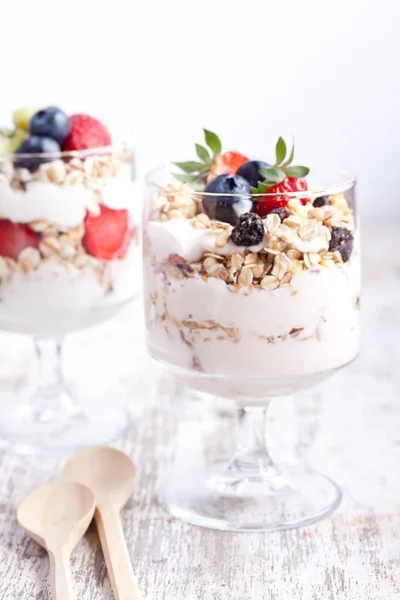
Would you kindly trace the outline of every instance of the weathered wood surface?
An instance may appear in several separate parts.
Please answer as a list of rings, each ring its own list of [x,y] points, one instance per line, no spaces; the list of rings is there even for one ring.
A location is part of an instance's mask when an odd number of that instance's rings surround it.
[[[65,347],[66,373],[78,381],[78,389],[84,390],[89,381],[110,390],[110,400],[117,396],[130,402],[135,427],[121,445],[137,461],[141,474],[137,493],[122,515],[131,556],[145,600],[400,600],[400,285],[400,262],[398,258],[398,235],[400,223],[366,224],[364,232],[365,247],[363,312],[364,326],[363,350],[358,361],[319,389],[295,399],[276,402],[271,411],[271,451],[279,460],[304,462],[332,476],[344,490],[344,501],[333,517],[305,529],[273,534],[235,534],[212,532],[189,526],[170,518],[159,503],[158,493],[173,456],[174,440],[189,441],[197,448],[200,431],[210,439],[217,428],[215,417],[198,403],[179,400],[175,385],[144,359],[142,318],[131,311],[114,322],[87,333],[71,336]],[[63,459],[28,459],[6,455],[0,459],[0,599],[5,600],[45,600],[49,598],[47,583],[48,565],[45,553],[18,528],[15,518],[15,508],[23,497],[36,486],[57,478]],[[77,598],[81,600],[111,599],[112,595],[96,531],[92,528],[72,557],[73,575]],[[29,341],[3,334],[0,338],[0,377],[10,376],[18,369],[26,373],[33,367]],[[230,417],[225,415],[217,426],[230,430]]]

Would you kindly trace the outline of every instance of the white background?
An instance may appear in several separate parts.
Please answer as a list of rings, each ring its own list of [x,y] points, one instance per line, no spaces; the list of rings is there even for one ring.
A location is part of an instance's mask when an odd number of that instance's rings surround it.
[[[66,3],[55,0],[2,0],[0,122],[7,124],[10,112],[17,106],[32,103],[55,103],[70,111],[85,111],[136,131],[140,172],[162,161],[194,159],[194,141],[201,141],[202,127],[217,131],[227,149],[237,149],[256,158],[270,158],[277,135],[295,135],[299,161],[306,163],[327,162],[348,168],[358,174],[360,203],[363,214],[400,214],[400,67],[400,0],[284,0],[272,2],[265,0],[70,0]]]

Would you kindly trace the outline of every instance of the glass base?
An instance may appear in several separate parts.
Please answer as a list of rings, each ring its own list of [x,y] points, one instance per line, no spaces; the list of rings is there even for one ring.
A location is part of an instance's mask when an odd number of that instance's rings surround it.
[[[176,517],[193,524],[213,529],[238,532],[245,531],[267,531],[291,529],[311,524],[331,514],[341,502],[341,492],[338,486],[328,478],[316,472],[300,467],[285,465],[273,466],[262,474],[245,475],[226,465],[217,465],[208,470],[190,474],[170,483],[164,492],[165,503],[170,513]]]
[[[46,405],[39,412],[37,403],[21,404],[2,403],[2,414],[0,424],[0,450],[10,451],[24,455],[41,455],[71,452],[92,445],[110,444],[125,434],[130,427],[131,419],[127,411],[115,405],[106,405],[102,402],[85,404],[82,410],[78,410],[72,403],[69,394],[61,388],[58,396],[53,398],[54,404],[47,403],[50,398],[46,398]]]

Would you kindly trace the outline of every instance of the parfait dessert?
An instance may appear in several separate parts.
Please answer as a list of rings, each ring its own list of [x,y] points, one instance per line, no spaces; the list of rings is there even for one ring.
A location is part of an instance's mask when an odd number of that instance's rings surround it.
[[[73,448],[92,443],[101,443],[115,439],[127,425],[126,414],[111,406],[81,410],[62,380],[60,361],[62,340],[65,334],[97,324],[113,316],[134,297],[137,290],[139,260],[137,244],[137,203],[133,189],[134,161],[132,149],[124,142],[117,141],[100,121],[86,113],[69,115],[57,106],[24,107],[13,114],[13,128],[0,129],[0,330],[33,335],[39,364],[40,380],[36,390],[28,400],[18,404],[7,401],[2,411],[3,418],[0,430],[0,446],[27,453],[45,450],[53,452],[57,448]]]
[[[266,410],[273,397],[292,393],[316,384],[353,360],[359,349],[360,270],[359,263],[358,226],[355,210],[355,178],[334,170],[299,166],[294,163],[294,145],[290,150],[281,137],[276,144],[274,157],[248,157],[237,151],[224,152],[219,137],[205,129],[205,145],[196,144],[197,160],[178,163],[152,171],[147,177],[144,239],[145,299],[149,353],[193,388],[232,400],[238,409],[243,436],[230,462],[197,469],[192,465],[185,476],[171,482],[165,492],[165,501],[172,513],[193,523],[219,529],[238,530],[284,529],[312,522],[330,513],[340,502],[340,491],[331,480],[309,470],[273,464],[265,444]]]
[[[133,154],[126,145],[113,143],[110,133],[99,121],[86,114],[68,115],[56,107],[22,109],[14,113],[14,130],[0,130],[0,328],[39,336],[52,337],[94,324],[114,315],[134,295],[138,260],[136,242],[135,205],[133,194]]]
[[[359,266],[356,223],[352,207],[353,197],[352,180],[339,184],[329,172],[325,176],[332,181],[327,190],[307,182],[306,176],[313,173],[306,167],[293,165],[293,149],[288,157],[282,137],[278,142],[274,164],[248,158],[236,152],[221,153],[219,138],[206,131],[211,153],[204,148],[198,151],[204,162],[176,163],[185,173],[171,175],[171,180],[163,184],[168,173],[155,171],[149,182],[150,206],[145,233],[146,297],[149,349],[152,356],[174,367],[192,373],[194,381],[213,392],[217,390],[233,396],[250,393],[247,380],[263,380],[259,390],[263,397],[269,390],[265,379],[270,379],[270,392],[274,395],[279,387],[287,389],[289,380],[297,379],[297,384],[333,370],[351,361],[357,355],[359,339]],[[243,380],[243,385],[232,386],[232,377]]]

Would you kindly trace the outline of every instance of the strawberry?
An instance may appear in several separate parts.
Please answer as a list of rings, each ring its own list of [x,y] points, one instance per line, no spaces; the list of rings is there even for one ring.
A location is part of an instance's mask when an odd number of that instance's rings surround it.
[[[2,219],[0,221],[0,256],[10,258],[17,260],[21,251],[28,247],[38,248],[39,244],[39,238],[35,232],[24,224],[14,223],[8,220]]]
[[[258,198],[254,198],[255,202],[252,210],[262,217],[268,214],[274,209],[284,207],[287,205],[290,196],[284,194],[288,192],[307,191],[307,182],[305,177],[310,172],[308,167],[291,165],[294,157],[294,144],[288,158],[286,159],[287,150],[284,140],[280,137],[276,145],[276,161],[273,167],[265,168],[260,170],[260,174],[264,177],[264,181],[258,183],[257,187],[252,188],[253,194],[261,195],[265,193],[269,195]],[[305,198],[300,200],[305,205],[309,199]],[[270,197],[269,194],[276,194]]]
[[[75,114],[70,117],[70,132],[61,145],[63,151],[70,151],[88,149],[109,146],[111,143],[111,137],[104,125],[94,118],[85,114]]]
[[[183,174],[175,174],[174,177],[180,181],[195,184],[201,184],[208,183],[217,176],[224,174],[236,174],[237,170],[249,159],[237,151],[230,151],[222,153],[222,145],[218,136],[214,133],[204,129],[206,147],[199,144],[195,144],[198,161],[192,161],[173,163],[183,171]]]
[[[85,219],[85,232],[83,240],[83,244],[88,253],[97,258],[106,260],[119,259],[124,257],[133,234],[130,224],[129,215],[128,211],[124,209],[118,210],[114,210],[102,205],[101,204],[99,216],[93,216],[88,213]]]
[[[238,170],[244,163],[248,162],[249,159],[242,154],[236,151],[228,151],[218,156],[207,177],[207,183],[219,175],[224,174],[236,174]]]

